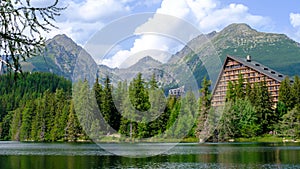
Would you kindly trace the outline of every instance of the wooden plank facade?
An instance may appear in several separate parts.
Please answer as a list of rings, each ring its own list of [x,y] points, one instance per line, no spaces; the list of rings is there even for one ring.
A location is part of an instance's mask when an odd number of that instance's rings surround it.
[[[244,80],[244,84],[249,83],[252,85],[255,83],[265,81],[269,91],[276,106],[278,101],[279,89],[280,84],[285,77],[285,76],[259,63],[251,60],[251,56],[247,56],[245,59],[231,56],[227,56],[224,62],[223,67],[220,73],[216,84],[213,90],[212,101],[212,106],[214,107],[221,106],[225,104],[226,98],[227,86],[229,81],[234,82],[238,80],[239,73],[243,76]]]

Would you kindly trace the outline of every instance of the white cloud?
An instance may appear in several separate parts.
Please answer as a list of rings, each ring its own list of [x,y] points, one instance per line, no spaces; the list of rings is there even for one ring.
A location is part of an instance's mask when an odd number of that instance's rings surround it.
[[[295,40],[299,42],[300,40],[300,14],[298,13],[290,13],[290,24],[292,25],[293,29],[288,33],[289,35],[290,36],[294,38]]]
[[[101,22],[88,23],[84,23],[77,21],[65,21],[64,23],[60,22],[55,25],[59,27],[59,29],[55,29],[53,28],[51,32],[46,34],[47,37],[51,38],[56,35],[59,34],[65,34],[73,40],[80,45],[84,45],[87,40],[96,32],[105,25]]]
[[[300,26],[300,14],[298,13],[290,13],[290,21],[291,25],[295,28]]]
[[[130,9],[128,6],[126,6],[118,1],[110,0],[100,0],[102,1],[96,0],[87,0],[85,4],[80,5],[78,10],[80,18],[81,18],[86,21],[93,21],[103,19],[109,17],[118,15],[123,14],[131,10]]]
[[[45,36],[51,39],[54,35],[63,33],[72,38],[73,40],[83,46],[87,40],[95,33],[103,27],[106,23],[112,21],[110,20],[116,19],[123,15],[129,14],[131,10],[126,1],[110,0],[67,0],[63,1],[60,1],[59,6],[62,7],[68,7],[61,12],[61,16],[57,17],[55,25],[59,27],[59,30],[53,29],[50,33],[46,33]],[[52,0],[46,0],[42,1],[34,0],[35,5],[51,4]]]
[[[218,31],[222,29],[226,26],[232,23],[246,23],[256,28],[266,27],[270,24],[270,20],[266,17],[250,14],[247,6],[240,4],[231,4],[227,6],[223,7],[220,4],[222,3],[218,0],[163,0],[159,9],[155,13],[169,15],[188,21],[192,25],[196,26],[201,32],[206,33],[216,30]],[[164,38],[157,36],[142,35],[141,38],[136,39],[132,48],[128,50],[119,51],[116,55],[111,58],[111,60],[107,59],[101,63],[113,67],[120,65],[126,60],[130,60],[127,58],[134,55],[138,52],[142,52],[143,50],[154,49],[171,52],[170,49],[180,49],[183,45],[179,43],[174,43],[174,40],[169,40],[169,42],[165,36]],[[164,28],[170,33],[184,31],[178,29],[175,24],[165,23],[162,22],[161,24],[156,24],[158,28],[166,24],[169,26],[168,29]],[[160,57],[161,58],[155,58],[161,61],[165,61],[169,55],[164,58]],[[156,18],[155,16],[151,19],[150,19],[148,23],[155,22]],[[145,28],[142,26],[136,30],[143,29]],[[130,64],[126,65],[130,67]],[[144,26],[148,24],[146,23]]]
[[[135,40],[133,47],[129,50],[120,50],[114,55],[111,58],[102,60],[101,64],[107,65],[111,67],[120,67],[125,68],[135,63],[140,59],[146,56],[150,56],[161,62],[166,62],[169,58],[171,55],[170,50],[174,53],[179,50],[178,48],[182,47],[179,42],[173,39],[168,38],[161,35],[150,34],[146,34]],[[171,47],[176,47],[174,48]]]
[[[63,3],[67,6],[67,8],[64,12],[64,15],[65,19],[86,22],[93,22],[101,20],[108,19],[116,18],[123,15],[124,14],[128,13],[130,11],[130,7],[123,3],[117,0],[87,0],[80,2],[76,2],[72,0],[68,0]]]
[[[224,8],[219,9],[215,9],[214,11],[210,13],[198,22],[199,29],[206,33],[213,30],[220,30],[224,28],[226,26],[232,23],[246,23],[252,26],[257,27],[265,27],[269,25],[270,21],[268,18],[261,16],[250,14],[248,11],[248,7],[245,6],[241,4],[230,4],[230,5]]]

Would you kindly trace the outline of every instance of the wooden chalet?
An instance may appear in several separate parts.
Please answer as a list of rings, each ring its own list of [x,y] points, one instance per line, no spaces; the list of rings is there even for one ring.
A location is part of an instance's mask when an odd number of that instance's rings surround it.
[[[251,56],[247,56],[246,58],[242,58],[231,56],[227,56],[225,60],[221,71],[218,77],[217,82],[213,90],[212,94],[212,106],[214,107],[221,106],[225,104],[226,98],[227,86],[229,81],[234,82],[238,80],[239,73],[243,76],[245,84],[249,82],[252,86],[255,83],[265,81],[274,103],[276,105],[278,101],[279,90],[280,84],[284,79],[285,75],[281,74],[257,62],[251,60]]]

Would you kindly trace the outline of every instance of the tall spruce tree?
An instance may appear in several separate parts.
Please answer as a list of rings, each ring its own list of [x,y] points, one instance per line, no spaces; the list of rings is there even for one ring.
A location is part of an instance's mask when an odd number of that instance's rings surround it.
[[[147,119],[146,119],[148,123],[147,125],[149,125],[148,132],[149,132],[149,136],[153,136],[159,134],[161,134],[166,129],[166,125],[165,121],[168,119],[168,115],[164,112],[166,104],[166,101],[165,96],[163,90],[159,89],[158,86],[155,76],[155,74],[153,74],[149,82],[149,87],[148,91],[149,95],[149,100],[151,107],[148,111],[149,115]]]
[[[291,86],[289,77],[287,77],[281,82],[279,90],[279,96],[278,100],[284,104],[285,104],[288,110],[290,110],[294,107],[293,103],[294,101],[293,102],[292,88]]]
[[[120,126],[120,123],[121,115],[118,111],[115,105],[113,98],[113,87],[111,83],[110,78],[107,76],[105,80],[104,85],[102,99],[102,106],[101,113],[102,113],[105,120],[109,125],[111,127],[116,131],[118,131]],[[113,131],[108,131],[111,132],[115,132]]]
[[[33,115],[35,111],[35,107],[34,102],[35,101],[31,100],[27,102],[25,107],[22,112],[22,119],[20,129],[20,140],[30,140],[31,126]]]
[[[235,93],[236,95],[234,88],[234,84],[230,81],[229,80],[227,87],[226,97],[226,101],[234,101],[236,97],[236,96]]]
[[[207,133],[207,128],[206,130],[207,125],[206,123],[208,118],[208,114],[211,106],[211,92],[210,90],[211,82],[204,77],[202,81],[202,87],[200,90],[200,95],[201,95],[199,99],[199,112],[197,124],[197,127],[195,131],[195,135],[199,138],[202,132],[205,136]]]
[[[103,91],[102,86],[99,82],[99,78],[97,77],[95,82],[93,86],[93,91],[94,91],[97,104],[100,111],[101,113],[101,108],[103,107],[101,107],[103,99],[102,100],[103,95]]]
[[[258,115],[259,122],[262,126],[262,132],[264,132],[265,133],[274,129],[274,125],[276,117],[275,118],[275,113],[273,109],[272,99],[265,82],[260,82],[257,87],[258,87],[256,95],[256,100],[254,105],[257,111]]]
[[[245,88],[245,98],[249,99],[250,101],[251,95],[252,87],[250,83],[248,82],[247,81]]]
[[[298,76],[295,76],[293,85],[292,86],[292,93],[291,93],[293,96],[293,101],[294,101],[293,105],[294,107],[298,106],[299,108],[300,104],[300,80]]]
[[[138,73],[137,77],[133,79],[131,83],[130,82],[129,91],[130,99],[135,109],[141,112],[147,111],[151,106],[149,101],[149,97],[148,90],[146,90],[146,84],[143,78],[142,77],[142,73]]]
[[[235,95],[236,97],[234,98],[239,99],[243,99],[245,98],[244,81],[242,74],[239,74],[238,76],[238,80],[236,84],[235,82],[235,88],[234,86],[235,91]]]

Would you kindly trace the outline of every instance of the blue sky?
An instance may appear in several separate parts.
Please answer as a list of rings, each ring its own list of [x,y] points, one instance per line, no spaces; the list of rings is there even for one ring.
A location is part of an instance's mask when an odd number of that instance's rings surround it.
[[[249,8],[249,12],[253,14],[268,17],[272,20],[273,25],[273,29],[267,30],[264,31],[273,32],[277,32],[281,33],[290,34],[292,39],[299,41],[300,41],[299,36],[293,35],[293,31],[299,31],[296,29],[294,29],[291,23],[290,18],[290,14],[293,13],[300,13],[300,1],[296,0],[290,0],[284,1],[280,0],[276,1],[272,0],[260,0],[262,1],[254,0],[221,0],[224,5],[232,3],[238,3],[243,4]]]
[[[63,0],[60,4],[68,7],[57,20],[57,25],[61,29],[50,32],[47,36],[51,37],[57,34],[66,34],[79,44],[83,46],[94,34],[114,21],[122,17],[139,13],[148,12],[159,13],[174,16],[187,21],[198,28],[201,33],[208,33],[215,30],[219,31],[231,23],[245,23],[259,31],[274,33],[282,33],[287,35],[295,41],[300,42],[300,0],[277,1],[273,0],[147,0],[143,1],[135,0]],[[122,45],[117,46],[115,53],[105,60],[103,63],[112,67],[117,67],[121,65],[119,57],[126,57],[140,51],[144,50],[147,45],[150,49],[157,48],[160,50],[170,51],[182,47],[182,45],[156,37],[139,36],[132,39]],[[164,48],[159,49],[160,46],[164,46]],[[33,0],[40,3],[40,0]]]

